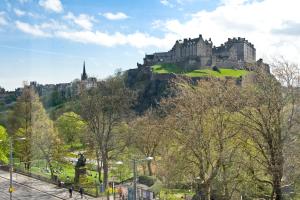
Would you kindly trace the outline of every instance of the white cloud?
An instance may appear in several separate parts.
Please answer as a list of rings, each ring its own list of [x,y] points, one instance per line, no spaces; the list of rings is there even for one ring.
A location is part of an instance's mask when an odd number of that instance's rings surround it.
[[[86,30],[91,30],[93,26],[93,23],[91,22],[95,21],[94,17],[84,14],[80,14],[77,18],[74,14],[70,12],[65,16],[64,17],[65,19],[69,19],[73,21],[72,22],[80,26],[81,27]]]
[[[117,32],[113,34],[111,34],[99,31],[94,32],[90,31],[59,31],[54,34],[58,37],[78,42],[83,43],[87,43],[110,47],[118,45],[129,45],[138,48],[143,48],[153,46],[165,49],[170,46],[169,39],[175,40],[174,35],[168,34],[164,38],[160,38],[154,37],[144,33],[138,32],[133,33],[128,35]]]
[[[140,32],[136,32],[129,34],[124,34],[119,32],[111,33],[104,32],[100,31],[93,31],[86,29],[82,30],[78,30],[71,28],[52,19],[48,22],[43,23],[34,25],[19,21],[15,22],[17,28],[25,33],[30,34],[35,36],[46,37],[52,37],[61,38],[77,42],[89,44],[94,44],[109,47],[120,45],[129,45],[135,47],[139,49],[144,48],[151,46],[166,50],[170,47],[171,43],[177,39],[175,34],[165,34],[165,36],[161,38],[152,36],[148,34]]]
[[[104,13],[103,16],[108,19],[111,20],[120,20],[127,19],[128,17],[125,13],[121,12],[114,13],[108,12],[106,13]]]
[[[0,26],[3,26],[8,24],[8,23],[5,16],[5,12],[0,12]]]
[[[17,16],[22,16],[26,15],[26,12],[16,8],[14,8],[14,11]]]
[[[63,6],[60,0],[40,0],[39,3],[39,5],[43,7],[44,9],[58,13],[62,12],[63,10]]]
[[[49,37],[52,36],[48,33],[44,32],[40,26],[36,25],[31,25],[27,23],[19,21],[16,21],[15,24],[17,28],[23,32],[36,36],[45,37]]]
[[[300,2],[292,0],[278,1],[280,0],[265,0],[261,1],[253,0],[224,0],[215,10],[209,11],[200,11],[191,15],[189,19],[185,21],[181,21],[174,19],[164,21],[162,27],[163,32],[175,34],[178,38],[195,37],[202,33],[205,38],[211,37],[213,42],[218,45],[226,41],[230,37],[244,37],[254,44],[257,50],[257,57],[269,58],[273,55],[282,54],[288,59],[296,61],[300,63],[299,54],[300,56],[300,37],[298,37],[300,32],[300,17],[298,9],[300,6]]]
[[[151,27],[154,29],[161,29],[163,27],[164,23],[162,20],[155,20],[151,23]]]
[[[173,8],[174,6],[175,5],[171,3],[170,0],[160,0],[160,3],[164,5],[165,6],[167,6]]]
[[[48,33],[49,34],[53,35],[54,32],[58,30],[69,30],[68,26],[66,26],[66,25],[59,22],[53,19],[51,19],[47,22],[45,22],[40,25],[39,24],[40,29],[41,29]]]
[[[34,18],[42,18],[42,16],[38,14],[30,12],[26,12],[26,11],[15,8],[14,7],[14,12],[16,15],[16,16],[20,17],[24,16],[28,16]]]

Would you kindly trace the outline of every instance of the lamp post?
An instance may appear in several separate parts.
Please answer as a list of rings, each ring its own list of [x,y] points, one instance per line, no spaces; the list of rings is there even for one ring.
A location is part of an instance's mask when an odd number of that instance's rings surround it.
[[[120,165],[123,165],[123,162],[122,161],[118,161],[117,160],[116,165],[120,166],[118,167],[119,175],[119,181],[121,184],[122,179],[121,181],[121,174]]]
[[[144,159],[138,159],[140,160],[135,159],[131,160],[133,161],[133,176],[134,174],[133,181],[133,200],[137,200],[137,163],[143,161],[148,161],[153,160],[153,157],[148,157]]]
[[[113,181],[112,184],[113,196],[113,200],[115,200],[115,178],[113,175],[112,180]],[[117,161],[115,164],[120,166],[121,165],[124,163],[121,161]],[[120,173],[120,169],[118,169],[119,171],[119,175]]]
[[[10,185],[9,190],[10,196],[10,200],[12,200],[13,184],[13,176],[12,178],[13,172],[13,140],[19,141],[27,139],[25,138],[17,138],[13,139],[12,137],[9,137],[10,149],[10,159],[9,164],[10,180]],[[3,142],[3,140],[0,140],[0,142]]]

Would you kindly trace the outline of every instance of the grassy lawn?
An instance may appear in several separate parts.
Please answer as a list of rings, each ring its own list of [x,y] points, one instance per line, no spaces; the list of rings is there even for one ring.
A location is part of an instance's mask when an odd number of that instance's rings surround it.
[[[204,76],[223,77],[227,77],[225,76],[232,77],[239,77],[249,73],[248,71],[244,70],[227,69],[223,68],[219,68],[220,72],[211,70],[212,69],[206,69],[189,71],[185,71],[180,67],[176,65],[172,64],[163,64],[159,65],[156,65],[152,66],[152,69],[154,73],[164,74],[171,73],[179,74],[183,74],[190,77],[200,77]]]
[[[175,200],[179,200],[184,198],[181,198],[187,196],[185,195],[193,196],[194,194],[194,192],[188,190],[178,189],[166,189],[166,188],[162,190],[161,189],[160,196],[162,199]]]
[[[182,68],[174,64],[160,64],[152,66],[152,69],[154,73],[164,74],[165,73],[171,73],[182,74],[186,73]]]

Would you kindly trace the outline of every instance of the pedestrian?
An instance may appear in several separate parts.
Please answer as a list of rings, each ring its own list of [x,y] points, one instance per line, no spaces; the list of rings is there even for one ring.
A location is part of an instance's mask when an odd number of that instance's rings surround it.
[[[84,190],[80,185],[79,192],[81,196],[81,199],[83,199],[83,196]]]
[[[120,200],[122,196],[122,188],[120,187],[118,187],[118,191],[117,189],[119,196]]]
[[[72,185],[71,186],[69,189],[69,197],[72,198],[73,189],[74,189]]]

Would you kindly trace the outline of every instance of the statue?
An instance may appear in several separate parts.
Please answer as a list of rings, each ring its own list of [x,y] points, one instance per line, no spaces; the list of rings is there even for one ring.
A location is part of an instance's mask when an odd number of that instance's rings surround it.
[[[82,153],[79,153],[79,157],[75,166],[75,176],[74,181],[76,184],[79,183],[80,179],[80,176],[85,176],[86,174],[86,169],[85,164],[86,166],[86,159]]]
[[[79,157],[75,167],[77,168],[84,167],[86,164],[86,159],[82,153],[79,153],[79,156],[81,157]]]

